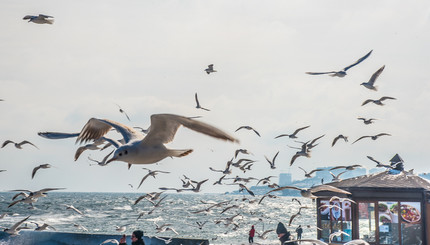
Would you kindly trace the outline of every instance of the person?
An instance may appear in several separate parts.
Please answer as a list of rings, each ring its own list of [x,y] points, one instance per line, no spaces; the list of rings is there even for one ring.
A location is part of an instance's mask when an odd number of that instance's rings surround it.
[[[303,229],[302,228],[300,224],[296,230],[297,236],[297,240],[301,240],[302,238]]]
[[[276,232],[280,241],[281,241],[281,245],[293,245],[296,243],[292,242],[285,242],[291,240],[290,238],[291,234],[292,233],[288,232],[285,226],[282,222],[279,222],[277,226]]]
[[[248,240],[251,245],[254,241],[253,238],[254,238],[255,232],[254,225],[252,225],[251,230],[249,232],[249,236]]]
[[[131,236],[132,245],[145,245],[145,244],[143,240],[143,231],[139,230],[134,230]],[[126,237],[124,234],[123,236],[120,240],[120,241],[119,245],[127,245],[126,241]]]

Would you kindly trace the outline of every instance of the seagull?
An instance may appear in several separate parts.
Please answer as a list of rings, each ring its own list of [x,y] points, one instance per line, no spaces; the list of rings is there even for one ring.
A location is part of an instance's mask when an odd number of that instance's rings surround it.
[[[4,172],[8,170],[0,170],[0,172]]]
[[[356,140],[351,144],[353,144],[358,141],[364,138],[372,138],[370,139],[374,140],[378,139],[381,136],[391,136],[391,134],[385,133],[381,133],[376,135],[370,136],[362,136]]]
[[[314,139],[308,143],[307,144],[307,149],[310,150],[319,144],[314,144],[317,140],[325,136],[326,135],[322,135]],[[296,142],[304,144],[306,142],[297,141]]]
[[[205,71],[208,75],[209,74],[213,72],[217,72],[217,71],[213,69],[213,66],[215,65],[211,64],[207,66],[209,67],[205,69]]]
[[[260,137],[261,137],[259,133],[254,129],[250,126],[240,126],[239,128],[234,131],[236,132],[241,129],[245,129],[254,131],[254,133],[258,135]]]
[[[82,212],[73,206],[74,205],[62,204],[67,207],[65,208],[68,209],[72,210],[81,215],[84,215],[83,212]]]
[[[266,240],[267,238],[267,234],[276,230],[272,229],[269,229],[271,230],[267,230],[261,233],[263,234],[260,234],[257,230],[256,232],[259,239]]]
[[[117,105],[119,108],[119,112],[125,115],[128,120],[129,122],[130,120],[130,119],[127,113],[122,109],[120,105],[117,104]]]
[[[222,181],[226,176],[227,175],[223,175],[219,180],[213,183],[213,185],[220,184],[218,185],[222,185]]]
[[[106,166],[107,164],[107,160],[114,151],[112,151],[101,160],[103,161],[100,161],[93,159],[89,156],[88,155],[88,160],[95,162],[97,163],[95,164],[90,164],[91,167],[91,165]]]
[[[390,165],[381,164],[380,162],[376,160],[372,157],[370,156],[368,156],[366,157],[377,164],[376,167],[384,167],[389,169],[393,169],[394,168]]]
[[[347,198],[341,198],[337,196],[332,196],[329,201],[330,202],[337,200],[337,201],[341,202],[341,203],[345,201],[349,201],[349,202],[357,204],[356,203],[354,200]]]
[[[30,215],[20,221],[16,223],[12,226],[9,228],[5,228],[3,231],[9,234],[14,236],[19,235],[19,233],[21,229],[26,229],[22,227],[19,227],[32,215]]]
[[[249,188],[244,185],[240,183],[239,182],[239,187],[242,188],[238,191],[241,192],[244,190],[246,190],[250,195],[255,196],[255,195]]]
[[[382,72],[384,70],[385,66],[386,65],[384,65],[373,74],[368,82],[364,82],[359,85],[363,85],[366,88],[372,90],[377,91],[377,88],[374,84],[376,80]]]
[[[48,224],[44,223],[45,224],[41,224],[34,222],[30,222],[36,225],[35,231],[41,231],[45,230],[49,228],[55,231],[57,230],[52,226]]]
[[[349,234],[343,231],[336,231],[338,232],[334,232],[329,235],[329,243],[331,243],[331,241],[332,241],[334,237],[343,235],[350,236]]]
[[[2,213],[4,214],[0,214],[0,219],[2,219],[8,216],[8,214],[6,213]]]
[[[301,151],[296,152],[293,156],[290,162],[290,166],[292,166],[294,162],[298,157],[303,156],[309,158],[311,157],[310,152],[309,150],[308,152],[307,146],[308,142],[302,144]]]
[[[82,225],[74,223],[73,222],[73,226],[80,230],[86,231],[87,233],[88,229]]]
[[[276,178],[276,176],[270,176],[263,178],[258,181],[256,185],[257,187],[260,182],[264,185],[265,184],[269,184],[270,182],[270,178]]]
[[[19,143],[15,143],[15,142],[10,140],[6,140],[2,145],[1,148],[4,148],[7,144],[12,143],[14,144],[16,148],[21,149],[24,144],[29,144],[33,146],[38,149],[40,149],[37,146],[30,142],[26,140],[23,141]]]
[[[370,124],[374,123],[373,122],[373,120],[378,120],[374,118],[365,119],[367,118],[365,118],[360,117],[356,119],[361,120],[363,120],[363,123],[367,125]]]
[[[365,59],[369,57],[373,50],[372,50],[364,56],[359,59],[354,63],[344,68],[340,71],[322,72],[306,72],[306,74],[313,75],[329,74],[334,77],[335,76],[339,77],[343,77],[347,75],[346,71],[351,68],[365,60]]]
[[[315,187],[307,188],[300,188],[293,186],[286,186],[280,187],[276,189],[271,190],[265,194],[268,194],[272,192],[281,191],[285,189],[290,189],[299,190],[301,195],[304,197],[308,198],[315,199],[318,197],[312,194],[320,191],[328,191],[340,193],[345,194],[351,194],[350,192],[343,190],[339,188],[328,185],[320,185]]]
[[[272,160],[270,160],[265,156],[266,161],[270,164],[271,169],[275,169],[276,168],[275,166],[275,162],[277,155],[278,157],[279,152],[279,150],[274,156]]]
[[[28,18],[28,22],[32,22],[38,24],[53,24],[54,20],[51,18],[55,18],[54,17],[42,14],[37,15],[39,16],[29,15],[25,15],[27,16],[23,17],[23,20],[27,20]]]
[[[185,190],[196,192],[200,192],[200,189],[202,184],[209,180],[210,179],[206,179],[204,180],[199,182],[195,182],[196,184],[197,185],[193,188],[189,189],[181,189],[185,191],[187,191]]]
[[[52,167],[52,165],[48,164],[42,164],[38,166],[33,169],[32,174],[32,179],[33,179],[36,173],[39,169],[46,169]]]
[[[334,174],[330,171],[329,173],[330,173],[332,177],[333,177],[332,182],[338,182],[342,180],[341,178],[340,180],[340,175],[344,174],[344,173],[348,171],[343,171],[336,175]]]
[[[157,170],[152,171],[152,170],[145,168],[142,169],[147,170],[148,170],[148,174],[145,175],[142,179],[138,187],[139,188],[146,179],[147,177],[152,176],[154,179],[155,177],[158,173],[165,173],[167,174],[171,172],[169,172]]]
[[[348,136],[345,136],[341,134],[336,137],[334,139],[332,143],[332,148],[340,138],[341,139],[342,139],[346,142],[348,142]]]
[[[207,111],[211,111],[209,109],[202,107],[201,106],[198,99],[197,93],[195,93],[196,108],[198,109],[202,109]]]
[[[275,137],[275,139],[278,138],[282,137],[287,136],[290,138],[297,138],[296,134],[300,131],[309,127],[311,126],[309,125],[307,126],[296,129],[292,134],[282,134]]]
[[[235,157],[236,159],[239,153],[245,154],[249,154],[254,155],[246,149],[237,149],[235,152]]]
[[[330,171],[332,170],[344,168],[346,170],[355,170],[357,168],[362,167],[362,165],[356,164],[352,165],[346,166],[337,166],[330,169]]]
[[[232,169],[231,171],[230,167],[232,164],[232,162],[230,161],[228,161],[226,166],[224,170],[218,170],[211,167],[209,167],[210,170],[216,172],[220,172],[226,175],[229,174],[233,173],[232,172]]]
[[[325,169],[315,169],[311,171],[308,173],[306,170],[299,166],[299,168],[305,172],[305,177],[309,178],[313,178],[312,177],[311,175],[315,172],[319,171],[323,171]]]
[[[115,239],[110,239],[103,241],[100,245],[111,243],[113,243],[119,245],[119,241]]]
[[[115,230],[122,233],[126,231],[128,225],[131,225],[129,224],[124,224],[126,225],[116,226],[115,225]]]
[[[300,207],[299,208],[299,209],[297,213],[291,216],[289,222],[288,226],[291,226],[292,221],[298,216],[302,214],[300,213],[302,208],[310,208],[306,206],[302,206]]]
[[[169,239],[161,238],[163,237],[154,236],[155,238],[162,241],[166,244],[168,244],[172,242],[173,240],[173,239],[171,236]]]
[[[381,102],[387,99],[397,100],[395,99],[397,98],[386,96],[385,96],[381,97],[382,98],[376,100],[370,99],[365,100],[362,104],[362,106],[363,106],[371,102],[377,105],[379,105],[381,106],[386,105]]]
[[[239,141],[221,130],[208,124],[189,118],[177,115],[169,114],[155,114],[151,116],[151,124],[149,132],[146,136],[133,128],[111,120],[92,118],[88,121],[81,131],[76,142],[86,142],[90,140],[96,140],[103,137],[107,133],[113,128],[122,135],[125,143],[123,144],[116,140],[105,138],[117,148],[114,153],[114,156],[105,163],[115,161],[123,161],[128,163],[129,167],[133,164],[152,164],[160,161],[167,157],[182,157],[191,153],[193,149],[178,150],[168,149],[164,144],[172,141],[178,129],[181,125],[198,132],[223,140],[235,142]]]

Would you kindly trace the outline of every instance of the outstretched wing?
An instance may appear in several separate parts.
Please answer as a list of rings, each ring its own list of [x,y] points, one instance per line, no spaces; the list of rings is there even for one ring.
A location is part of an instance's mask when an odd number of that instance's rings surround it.
[[[373,50],[372,50],[364,56],[359,59],[354,63],[349,66],[346,67],[342,70],[346,71],[356,65],[360,63],[364,60],[369,57]]]
[[[169,114],[155,114],[151,116],[151,124],[149,132],[143,140],[141,144],[150,145],[154,145],[167,143],[172,141],[178,129],[182,125],[188,128],[201,133],[220,139],[235,142],[239,141],[223,131],[215,127],[205,123],[185,117],[177,115]]]
[[[112,129],[110,128],[115,128],[123,137],[126,144],[132,139],[141,138],[145,137],[141,133],[133,128],[127,126],[123,124],[107,119],[103,119],[91,118],[86,124],[81,131],[76,141],[80,143],[98,139],[102,137]]]
[[[374,83],[379,76],[381,74],[385,67],[385,65],[383,66],[374,73],[369,80],[368,83],[372,85],[372,87]]]
[[[333,71],[330,71],[332,72],[306,72],[306,74],[312,75],[316,75],[329,74],[333,74],[337,72]]]

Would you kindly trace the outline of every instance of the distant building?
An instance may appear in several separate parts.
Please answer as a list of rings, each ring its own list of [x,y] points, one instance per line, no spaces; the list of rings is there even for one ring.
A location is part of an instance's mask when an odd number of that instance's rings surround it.
[[[292,182],[292,177],[291,173],[281,173],[279,176],[279,181],[278,185],[283,186],[290,185]]]

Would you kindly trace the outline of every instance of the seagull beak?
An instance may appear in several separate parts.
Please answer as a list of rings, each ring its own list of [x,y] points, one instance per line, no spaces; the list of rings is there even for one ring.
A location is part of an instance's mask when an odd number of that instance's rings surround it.
[[[107,164],[113,161],[117,160],[117,157],[112,157],[111,159],[107,160],[106,164]]]

